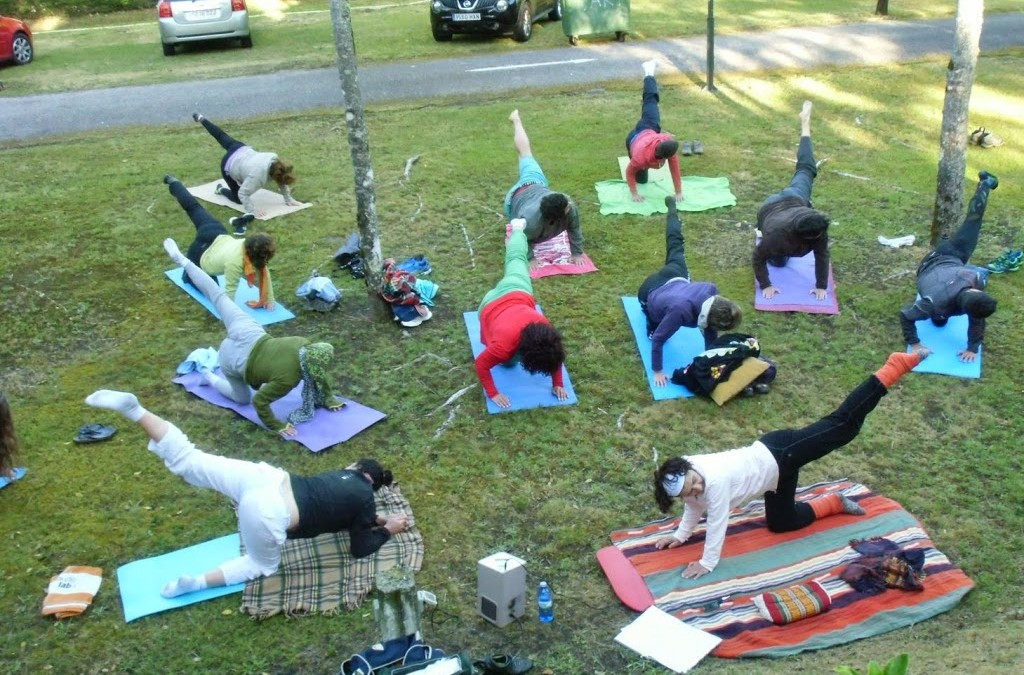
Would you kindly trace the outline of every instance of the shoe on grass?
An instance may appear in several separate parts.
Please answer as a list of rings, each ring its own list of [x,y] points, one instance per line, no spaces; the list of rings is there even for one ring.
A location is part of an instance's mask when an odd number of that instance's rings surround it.
[[[248,225],[256,218],[253,214],[243,214],[245,215],[229,218],[229,224],[233,227],[235,236],[242,236],[246,234]]]
[[[986,265],[985,268],[996,274],[1000,274],[1019,270],[1024,262],[1024,251],[1008,249],[998,257]]]

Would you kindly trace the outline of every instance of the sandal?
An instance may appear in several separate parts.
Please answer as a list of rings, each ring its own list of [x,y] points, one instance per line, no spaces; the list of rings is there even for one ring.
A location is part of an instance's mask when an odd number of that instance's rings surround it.
[[[989,148],[999,146],[1003,144],[1003,140],[997,136],[987,131],[985,127],[980,127],[969,135],[971,144],[984,148]]]
[[[107,440],[116,434],[116,428],[112,426],[103,425],[95,423],[84,425],[80,427],[77,434],[74,438],[75,443],[92,443]]]

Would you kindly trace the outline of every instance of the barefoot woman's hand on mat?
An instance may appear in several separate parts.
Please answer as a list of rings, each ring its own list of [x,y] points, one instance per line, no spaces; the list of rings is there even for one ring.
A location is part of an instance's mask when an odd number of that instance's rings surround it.
[[[781,292],[779,288],[773,286],[769,286],[762,289],[762,294],[765,299],[770,299]]]
[[[536,259],[531,259],[529,262],[529,270],[532,271],[537,270],[541,265],[540,261]]]
[[[297,435],[297,430],[295,426],[289,423],[284,427],[277,432],[284,438],[288,438],[293,437]]]
[[[510,399],[505,395],[500,393],[490,399],[501,408],[509,408],[511,404]]]
[[[682,542],[673,535],[668,535],[660,538],[655,542],[655,548],[659,550],[669,548],[675,548],[682,545]]]
[[[574,265],[578,267],[582,267],[586,264],[586,260],[585,255],[582,254],[578,255],[574,255],[570,257],[570,262]]]
[[[827,299],[827,290],[825,289],[815,288],[810,290],[810,294],[813,294],[817,300],[821,301]]]
[[[554,386],[556,387],[552,387],[552,393],[557,399],[562,401],[567,400],[568,396],[567,390],[563,387]]]
[[[654,382],[656,386],[661,387],[667,385],[669,378],[663,371],[659,371],[654,373]]]
[[[682,573],[682,577],[688,579],[697,579],[711,572],[697,562],[691,562]]]
[[[326,404],[326,408],[330,411],[337,411],[345,408],[347,403],[336,399]]]
[[[250,307],[256,309],[262,308],[272,312],[276,306],[274,302],[268,301],[264,302],[256,301],[247,301],[246,304]]]
[[[976,360],[977,353],[969,350],[964,350],[960,352],[959,351],[958,356],[961,361],[965,363],[970,363]]]
[[[396,534],[404,531],[409,527],[408,518],[405,514],[393,514],[388,516],[384,526],[391,534]]]
[[[639,194],[640,193],[631,193],[631,197],[632,201],[637,202],[641,202],[645,201],[645,197],[644,196]]]

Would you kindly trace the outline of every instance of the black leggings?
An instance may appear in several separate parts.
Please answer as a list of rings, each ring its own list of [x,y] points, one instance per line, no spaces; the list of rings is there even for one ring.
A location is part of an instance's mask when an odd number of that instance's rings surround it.
[[[214,139],[224,148],[225,152],[221,162],[221,174],[226,184],[227,190],[221,194],[236,203],[242,203],[237,193],[240,185],[227,173],[226,166],[228,160],[234,152],[240,148],[245,146],[245,144],[235,139],[221,129],[208,119],[203,118],[201,123]]]
[[[179,204],[189,217],[196,229],[196,234],[186,253],[186,257],[196,265],[201,267],[201,257],[217,237],[228,234],[227,229],[192,196],[181,182],[175,181],[169,185],[170,193],[176,198]],[[189,275],[184,275],[185,283],[190,283]]]
[[[989,186],[984,182],[980,182],[973,197],[969,203],[967,215],[964,222],[951,239],[944,239],[935,247],[935,253],[942,255],[952,255],[957,257],[966,265],[975,250],[977,244],[990,190]]]
[[[647,277],[640,287],[638,297],[641,307],[647,319],[647,331],[649,336],[657,328],[647,315],[647,300],[651,292],[662,286],[671,279],[680,277],[689,279],[690,275],[688,269],[685,253],[685,242],[682,230],[682,224],[677,212],[673,209],[668,214],[666,224],[666,256],[664,266],[657,272]]]
[[[777,430],[765,434],[760,440],[774,456],[779,466],[779,480],[776,492],[765,493],[765,508],[768,528],[774,532],[788,532],[808,526],[815,520],[814,512],[808,504],[795,501],[799,470],[803,466],[847,444],[857,436],[866,417],[889,390],[873,374],[850,393],[835,411],[810,425],[800,429]]]

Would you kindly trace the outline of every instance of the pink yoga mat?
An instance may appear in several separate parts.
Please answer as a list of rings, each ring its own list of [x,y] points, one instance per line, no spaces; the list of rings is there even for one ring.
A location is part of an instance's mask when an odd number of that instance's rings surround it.
[[[317,409],[312,419],[297,426],[298,435],[288,440],[294,440],[313,452],[319,452],[331,446],[345,441],[384,418],[385,414],[340,396],[347,406],[337,411]],[[212,404],[231,410],[262,427],[253,404],[242,405],[223,397],[214,387],[202,385],[201,375],[195,371],[173,378],[174,382],[183,385],[187,391]],[[301,406],[302,382],[286,396],[270,405],[278,419],[285,419],[288,413]]]
[[[537,279],[549,276],[560,275],[570,275],[585,274],[599,270],[589,257],[584,253],[584,265],[578,266],[570,262],[571,250],[569,243],[568,233],[564,231],[552,238],[541,242],[534,246],[535,259],[541,264],[538,268],[529,270],[531,279]],[[511,226],[509,223],[506,227],[506,243],[511,233]]]

